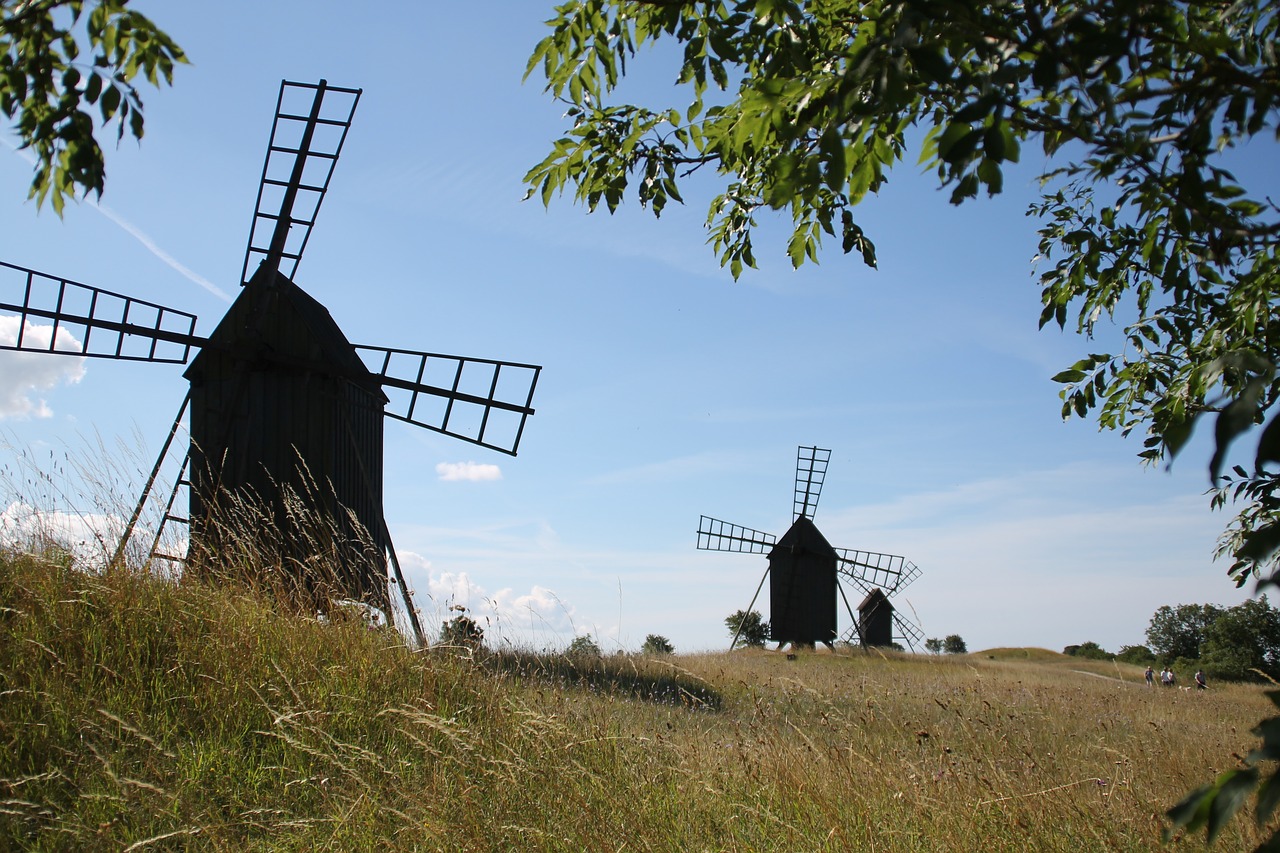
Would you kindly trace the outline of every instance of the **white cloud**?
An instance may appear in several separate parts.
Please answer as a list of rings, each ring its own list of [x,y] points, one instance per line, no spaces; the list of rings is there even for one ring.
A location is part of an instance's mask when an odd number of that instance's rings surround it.
[[[436,471],[440,480],[448,482],[453,481],[489,481],[502,479],[502,474],[499,466],[491,464],[469,462],[452,463],[444,462],[436,464]]]
[[[118,542],[123,526],[121,518],[103,514],[79,514],[60,511],[41,510],[20,501],[13,501],[0,514],[0,542],[10,547],[36,550],[48,544],[56,544],[69,550],[79,565],[100,567],[106,564],[109,550]]]
[[[567,643],[577,632],[575,625],[576,609],[550,588],[534,584],[526,593],[507,586],[491,593],[467,572],[433,572],[431,562],[418,554],[405,551],[399,557],[426,633],[431,637],[437,634],[442,623],[463,612],[480,623],[491,646],[512,645],[524,648],[558,647]]]
[[[85,374],[85,358],[67,357],[51,357],[42,353],[6,351],[0,354],[0,417],[47,418],[53,415],[45,400],[38,397],[38,392],[48,390],[64,383],[78,383]],[[20,327],[25,345],[47,349],[54,333],[52,324],[37,324],[12,316],[0,317],[0,344],[14,346],[17,342]],[[65,329],[59,327],[54,346],[57,350],[75,352],[81,350],[81,342]]]

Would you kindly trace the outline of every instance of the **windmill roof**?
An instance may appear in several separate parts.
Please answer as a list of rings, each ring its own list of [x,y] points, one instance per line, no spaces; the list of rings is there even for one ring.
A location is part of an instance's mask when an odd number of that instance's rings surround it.
[[[883,603],[893,607],[888,601],[887,595],[879,588],[873,588],[864,598],[857,608],[860,611],[869,607]]]
[[[790,546],[796,544],[803,544],[808,550],[813,551],[831,552],[831,556],[835,557],[835,550],[810,518],[802,515],[796,519],[792,525],[775,544],[775,548],[782,546]]]
[[[190,379],[198,378],[210,359],[217,357],[259,358],[299,368],[311,369],[346,378],[381,393],[379,380],[368,369],[325,307],[282,274],[276,272],[273,280],[267,279],[264,266],[245,287],[208,339],[208,343],[194,358],[184,375]]]

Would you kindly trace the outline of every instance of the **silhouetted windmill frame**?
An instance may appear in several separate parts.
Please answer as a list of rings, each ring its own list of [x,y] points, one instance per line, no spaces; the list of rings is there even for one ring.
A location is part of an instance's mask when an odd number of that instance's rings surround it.
[[[423,636],[386,524],[382,503],[383,419],[389,417],[515,456],[524,431],[541,367],[532,364],[351,344],[324,308],[292,281],[311,235],[362,91],[320,83],[281,82],[241,275],[241,292],[212,334],[197,335],[195,314],[0,261],[0,312],[19,317],[17,340],[0,349],[129,361],[190,364],[184,374],[191,384],[112,561],[120,561],[178,437],[184,415],[190,417],[190,441],[146,559],[180,559],[157,551],[165,523],[188,523],[188,559],[198,550],[217,550],[216,505],[230,495],[272,496],[298,482],[315,493],[314,484],[324,483],[324,493],[312,495],[337,520],[339,532],[367,535],[379,556],[342,574],[347,596],[385,610],[390,606],[386,562],[389,558],[417,639]],[[178,492],[185,487],[191,508],[186,518],[174,514]]]
[[[782,537],[701,515],[696,548],[703,550],[768,555],[768,565],[746,611],[751,613],[767,579],[770,583],[770,638],[778,643],[811,646],[819,641],[830,646],[837,637],[837,594],[843,602],[853,625],[843,635],[847,643],[857,639],[862,645],[886,645],[896,638],[913,650],[924,638],[919,628],[895,610],[889,600],[921,575],[919,568],[902,556],[832,547],[812,521],[829,466],[831,450],[812,446],[799,446],[797,453],[792,525]],[[856,616],[840,580],[849,581],[866,595]],[[879,627],[888,618],[894,629],[888,642]],[[739,625],[729,648],[735,647],[742,630]],[[873,626],[877,629],[874,636],[864,628]]]

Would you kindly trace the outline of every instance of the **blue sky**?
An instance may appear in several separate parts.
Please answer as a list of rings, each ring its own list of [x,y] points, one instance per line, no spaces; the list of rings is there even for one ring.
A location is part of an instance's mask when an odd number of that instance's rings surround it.
[[[365,90],[341,161],[295,281],[325,304],[352,342],[543,364],[544,368],[519,457],[513,458],[397,422],[387,422],[385,502],[392,534],[429,627],[456,602],[487,619],[491,636],[522,645],[555,646],[590,631],[606,649],[639,647],[648,632],[668,636],[679,652],[727,647],[723,617],[747,605],[766,567],[761,557],[694,550],[700,513],[780,535],[789,524],[797,445],[834,449],[816,520],[834,546],[906,555],[923,574],[900,598],[930,637],[958,633],[975,649],[1009,645],[1062,646],[1091,639],[1110,649],[1139,641],[1160,604],[1242,601],[1211,552],[1227,516],[1208,511],[1205,440],[1196,440],[1170,472],[1138,465],[1140,439],[1099,432],[1093,422],[1062,422],[1052,375],[1098,345],[1053,329],[1038,331],[1035,223],[1024,215],[1040,165],[1029,147],[1004,196],[953,208],[910,158],[858,215],[879,248],[879,271],[829,248],[819,265],[792,272],[785,255],[786,221],[763,221],[755,242],[760,268],[733,282],[703,242],[707,197],[697,187],[657,220],[630,201],[616,216],[523,200],[522,176],[563,132],[562,110],[521,74],[552,6],[528,1],[479,4],[380,4],[380,14],[350,14],[350,3],[232,2],[213,4],[138,3],[189,52],[171,90],[146,90],[146,139],[109,150],[107,190],[100,205],[81,203],[60,219],[24,200],[32,169],[8,138],[0,147],[0,259],[192,312],[210,332],[235,292],[280,79],[329,82]],[[5,471],[27,470],[14,459],[83,458],[98,438],[135,473],[150,464],[186,390],[181,367],[0,354],[0,431]],[[643,66],[638,96],[666,101],[672,66]],[[126,481],[112,487],[129,503],[137,489]],[[87,512],[92,501],[74,498],[59,506]],[[3,499],[31,498],[17,483]]]

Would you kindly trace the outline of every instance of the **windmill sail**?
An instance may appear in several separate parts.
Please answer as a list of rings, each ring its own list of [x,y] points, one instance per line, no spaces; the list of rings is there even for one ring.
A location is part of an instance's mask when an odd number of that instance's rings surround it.
[[[797,451],[797,461],[793,511],[793,520],[802,517],[812,518],[815,513],[831,454],[831,449],[800,446]]]
[[[836,549],[839,561],[838,572],[852,580],[864,593],[879,588],[892,595],[911,583],[920,575],[920,570],[911,562],[900,556],[858,550]]]
[[[894,618],[895,638],[914,651],[918,645],[922,645],[924,640],[924,634],[920,627],[895,610]]]
[[[388,400],[387,416],[515,456],[528,417],[534,413],[531,403],[541,368],[534,365],[361,345],[354,347],[372,374],[379,378]]]
[[[697,549],[704,550],[743,553],[766,553],[773,549],[777,538],[772,534],[724,522],[704,515],[700,517],[698,532]]]
[[[782,538],[701,515],[698,532],[698,549],[767,555],[769,565],[752,601],[752,608],[766,579],[770,581],[771,638],[779,642],[813,646],[818,640],[829,645],[836,639],[837,595],[842,597],[854,625],[845,632],[846,641],[881,646],[900,641],[914,649],[923,634],[917,626],[897,613],[889,599],[917,578],[921,570],[901,556],[865,551],[833,548],[812,521],[827,471],[832,450],[811,446],[799,446],[797,453],[792,525]],[[841,578],[859,588],[866,596],[856,616],[845,593]]]
[[[193,349],[205,341],[194,334],[196,317],[189,313],[0,261],[0,321],[7,315],[17,320],[12,329],[0,322],[0,349],[136,361],[186,363]]]
[[[322,79],[318,84],[282,81],[240,281],[246,284],[262,262],[270,263],[291,280],[305,248],[348,132],[362,90],[332,86]]]

